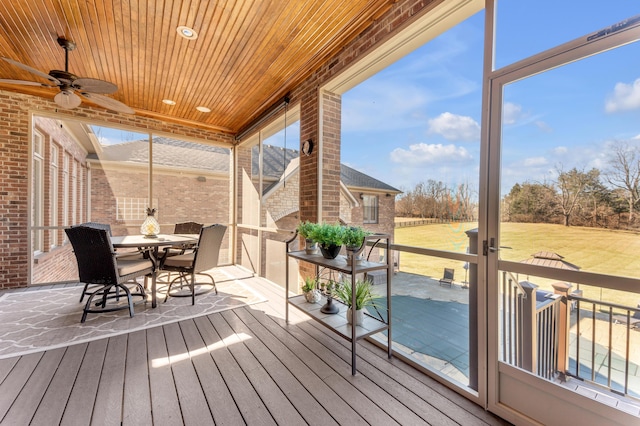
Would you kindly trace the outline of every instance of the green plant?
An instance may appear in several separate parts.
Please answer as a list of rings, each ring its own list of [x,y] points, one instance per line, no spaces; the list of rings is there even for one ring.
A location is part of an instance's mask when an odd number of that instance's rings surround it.
[[[306,239],[313,239],[311,236],[314,230],[318,225],[318,224],[312,222],[306,221],[302,222],[300,222],[297,227],[297,231],[299,235]]]
[[[348,248],[360,248],[362,245],[365,237],[372,233],[360,227],[356,226],[350,226],[344,228],[343,235],[343,244]]]
[[[341,246],[343,243],[344,227],[339,224],[335,224],[321,223],[314,227],[310,235],[311,239],[317,242],[321,246],[326,248],[333,245],[337,246]]]
[[[376,300],[379,296],[372,293],[372,283],[367,280],[355,280],[355,310],[360,310],[368,306],[376,306]],[[344,281],[338,285],[334,292],[336,298],[344,303],[350,308],[352,305],[352,294],[351,287],[352,289],[351,281]]]
[[[301,290],[305,293],[315,290],[317,285],[317,281],[315,277],[306,277],[304,283],[301,288]]]

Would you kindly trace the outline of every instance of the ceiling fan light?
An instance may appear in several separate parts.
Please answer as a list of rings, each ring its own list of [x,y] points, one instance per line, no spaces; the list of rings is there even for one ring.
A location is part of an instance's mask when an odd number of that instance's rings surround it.
[[[61,90],[54,98],[55,103],[62,108],[67,109],[72,109],[77,107],[81,104],[81,100],[76,94],[71,91],[67,90]]]

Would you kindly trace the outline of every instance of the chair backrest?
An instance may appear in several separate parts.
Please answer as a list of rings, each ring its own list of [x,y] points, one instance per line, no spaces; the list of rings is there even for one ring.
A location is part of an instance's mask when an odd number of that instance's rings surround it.
[[[444,274],[443,279],[449,280],[453,280],[454,278],[454,274],[455,270],[451,268],[445,268],[444,270]]]
[[[109,284],[118,282],[117,266],[114,254],[114,250],[107,230],[86,226],[75,226],[64,230],[72,246],[77,262],[80,282],[86,283]]]
[[[113,236],[110,224],[107,224],[95,222],[86,222],[78,225],[76,226],[81,226],[93,228],[98,229],[102,229],[107,231],[109,236]]]
[[[221,245],[227,227],[225,225],[217,224],[202,227],[199,238],[197,252],[195,253],[194,264],[194,272],[198,273],[218,266],[218,262]]]
[[[174,230],[174,234],[199,234],[203,226],[204,225],[199,223],[193,222],[185,222],[183,223],[176,223]]]

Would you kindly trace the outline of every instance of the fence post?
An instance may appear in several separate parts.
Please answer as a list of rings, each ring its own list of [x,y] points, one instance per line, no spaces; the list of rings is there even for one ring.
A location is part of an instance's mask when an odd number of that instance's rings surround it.
[[[557,282],[552,284],[555,294],[561,295],[559,320],[558,329],[558,340],[557,363],[557,368],[562,380],[566,380],[566,373],[569,369],[569,338],[570,316],[570,306],[571,302],[568,298],[572,287],[571,283],[563,282]]]
[[[537,340],[536,301],[536,293],[537,285],[528,281],[523,281],[519,283],[525,292],[525,297],[523,298],[522,315],[522,365],[521,367],[537,375]]]

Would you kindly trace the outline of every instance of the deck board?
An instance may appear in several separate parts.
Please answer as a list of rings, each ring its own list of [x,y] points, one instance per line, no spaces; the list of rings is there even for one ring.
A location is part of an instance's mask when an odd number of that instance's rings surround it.
[[[151,364],[149,367],[149,378],[151,398],[151,407],[154,418],[164,419],[169,424],[182,424],[182,418],[178,398],[173,377],[172,367],[168,361],[168,353],[165,340],[163,327],[157,327],[146,330],[147,334],[148,358]],[[166,363],[159,362],[166,359]]]
[[[73,388],[80,366],[88,345],[86,343],[68,347],[45,393],[40,404],[38,405],[31,421],[30,425],[35,426],[45,426],[53,424],[59,424],[62,418],[64,412],[65,406]]]
[[[302,424],[303,421],[300,415],[293,406],[263,367],[260,362],[247,348],[241,339],[243,336],[236,335],[233,331],[224,318],[224,311],[222,315],[211,316],[211,322],[220,336],[225,336],[225,342],[230,353],[234,358],[246,376],[255,391],[260,398],[276,424],[285,424],[290,421],[293,424]]]
[[[71,426],[79,426],[91,424],[92,414],[105,355],[107,350],[108,339],[101,339],[89,343],[84,356],[62,419],[61,424]]]
[[[177,323],[173,323],[164,327],[168,353],[177,393],[184,424],[188,426],[215,425],[211,412],[202,408],[207,407],[207,403],[205,395],[198,378],[194,365],[190,360],[188,352],[180,327]]]
[[[94,409],[93,417],[94,421],[106,424],[119,424],[121,421],[122,405],[124,389],[125,368],[126,362],[127,335],[121,335],[109,339],[101,374]]]
[[[34,414],[34,406],[38,406],[47,389],[62,358],[65,352],[66,348],[59,348],[44,353],[38,364],[29,378],[18,396],[5,416],[5,421],[9,424],[21,425],[22,424],[29,424]]]
[[[289,324],[284,321],[284,290],[261,278],[248,278],[246,282],[267,298],[266,302],[69,347],[0,360],[0,424],[53,424],[76,425],[105,424],[142,425],[177,424],[322,425],[339,424],[362,425],[423,424],[446,425],[503,425],[507,423],[396,358],[388,359],[386,351],[365,340],[358,343],[358,375],[351,376],[350,343],[308,318],[304,313],[291,308]]]
[[[278,327],[270,330],[253,315],[256,311],[244,309],[239,309],[234,312],[245,320],[245,324],[251,324],[251,329],[283,364],[291,374],[295,376],[300,383],[318,402],[330,415],[334,420],[340,424],[348,423],[357,425],[366,423],[351,406],[331,390],[318,374],[314,368],[305,362],[315,356],[311,352],[302,347],[288,347],[287,338],[294,339],[283,329]],[[320,413],[321,417],[313,421],[328,425],[331,420]],[[325,363],[321,371],[328,371]]]
[[[195,321],[207,346],[212,346],[218,348],[210,355],[217,365],[228,388],[245,422],[252,425],[269,425],[276,424],[267,408],[258,395],[244,372],[230,352],[228,348],[219,335],[210,320],[212,316],[196,318]]]
[[[21,357],[0,385],[0,419],[4,419],[14,403],[20,395],[29,378],[35,370],[44,353],[35,353]],[[40,402],[38,400],[36,404]]]
[[[209,409],[215,419],[216,423],[226,425],[238,425],[244,422],[241,414],[216,364],[213,359],[215,352],[210,352],[206,346],[202,337],[194,321],[185,321],[180,324],[182,332],[194,366],[208,404]]]
[[[261,364],[265,371],[269,372],[271,377],[283,394],[286,397],[299,413],[292,417],[291,420],[303,420],[298,418],[301,415],[305,422],[309,424],[327,425],[336,424],[328,415],[326,411],[318,401],[314,399],[312,394],[306,389],[286,367],[283,363],[284,360],[279,359],[261,340],[261,338],[244,324],[234,311],[223,312],[223,316],[236,334],[251,336],[251,338],[245,341],[245,346]]]
[[[125,379],[123,409],[123,426],[152,425],[150,389],[149,381],[146,334],[146,331],[136,331],[128,335],[126,366],[125,367]]]

